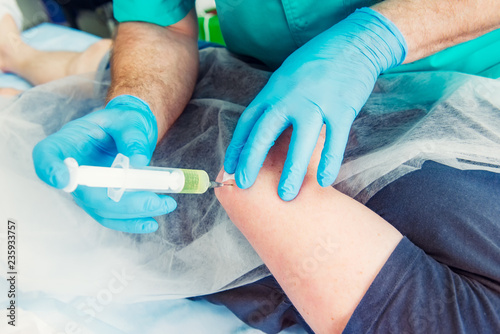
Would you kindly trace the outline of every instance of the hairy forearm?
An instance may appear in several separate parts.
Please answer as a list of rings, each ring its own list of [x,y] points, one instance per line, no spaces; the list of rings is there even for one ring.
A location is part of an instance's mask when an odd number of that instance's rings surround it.
[[[128,22],[120,24],[113,48],[111,65],[112,83],[108,93],[108,100],[120,95],[126,94],[138,97],[147,102],[156,117],[158,125],[158,140],[160,140],[169,128],[183,111],[192,94],[197,76],[198,66],[197,30],[189,27],[194,19],[187,16],[183,21],[190,21],[182,23],[181,30],[178,26],[164,27],[142,22]]]
[[[399,28],[406,40],[409,48],[405,63],[417,60],[454,45],[467,41],[500,27],[500,1],[496,0],[386,0],[371,7],[387,17]]]

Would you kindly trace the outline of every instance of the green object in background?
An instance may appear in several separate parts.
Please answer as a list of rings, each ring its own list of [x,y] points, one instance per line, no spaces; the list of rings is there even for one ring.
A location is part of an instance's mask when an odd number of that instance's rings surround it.
[[[259,0],[253,1],[217,0],[217,10],[220,15],[220,19],[212,8],[199,15],[200,39],[227,46],[232,52],[256,58],[268,65],[270,69],[276,69],[293,52],[315,36],[336,24],[358,8],[376,3],[381,0],[334,0],[330,1],[298,0]],[[419,71],[453,71],[493,78],[500,78],[500,28],[471,41],[457,45],[420,60],[394,68],[386,73],[395,73]],[[194,0],[148,0],[146,6],[142,0],[113,0],[116,19],[120,22],[135,21],[147,22],[165,26],[178,22],[194,7]],[[224,30],[225,40],[220,31]]]
[[[384,74],[423,71],[454,71],[476,75],[495,79],[500,78],[500,28],[489,33],[467,42],[459,44],[412,63],[402,65],[392,69]],[[212,15],[208,13],[203,17],[198,17],[199,29],[199,39],[202,40],[219,44],[226,46],[224,41],[217,15]]]
[[[202,17],[198,17],[199,29],[199,39],[209,42],[220,44],[224,46],[226,45],[220,28],[219,19],[217,15],[212,15],[208,14]]]

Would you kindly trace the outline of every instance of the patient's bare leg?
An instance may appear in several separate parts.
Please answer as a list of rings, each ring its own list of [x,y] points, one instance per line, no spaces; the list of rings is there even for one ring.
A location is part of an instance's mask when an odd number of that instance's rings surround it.
[[[17,95],[21,93],[22,93],[22,91],[17,89],[11,88],[0,88],[0,96],[8,96],[6,97],[13,96]]]
[[[111,48],[111,40],[107,39],[99,41],[91,46],[83,52],[68,52],[64,51],[50,52],[39,51],[33,48],[22,41],[19,31],[13,19],[10,15],[5,15],[0,21],[0,70],[17,74],[26,79],[35,85],[41,84],[67,76],[92,72],[97,70],[98,65],[104,55]]]
[[[322,145],[318,145],[312,159],[302,188],[297,198],[290,202],[284,202],[277,196],[277,189],[288,146],[290,132],[285,132],[271,150],[254,185],[245,191],[234,186],[218,188],[215,193],[231,219],[247,238],[266,264],[301,314],[316,333],[340,333],[372,282],[402,237],[397,230],[369,209],[331,187],[321,188],[316,181],[316,172]],[[222,170],[217,180],[221,180]]]

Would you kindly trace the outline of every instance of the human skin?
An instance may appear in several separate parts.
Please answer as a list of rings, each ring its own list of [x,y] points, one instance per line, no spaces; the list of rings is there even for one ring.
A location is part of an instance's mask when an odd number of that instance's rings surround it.
[[[93,44],[83,52],[76,52],[60,51],[50,52],[37,50],[30,46],[24,42],[12,16],[6,15],[0,18],[0,70],[17,74],[30,82],[34,85],[39,85],[68,76],[94,72],[96,71],[101,60],[105,54],[111,48],[112,41],[108,39],[101,40]],[[13,95],[19,92],[11,89],[0,90],[0,95]]]
[[[197,45],[198,29],[194,9],[183,20],[169,27],[161,27],[153,24],[137,22],[129,22],[120,24],[113,47],[112,58],[112,84],[108,94],[108,100],[123,94],[130,94],[147,101],[158,122],[159,141],[182,112],[192,93],[198,72],[198,54]],[[110,50],[113,41],[105,39],[95,43],[83,52],[68,52],[64,51],[50,52],[36,50],[24,42],[12,16],[6,14],[0,21],[0,70],[17,74],[29,81],[34,85],[39,85],[68,76],[95,72],[104,55]],[[0,89],[0,95],[11,96],[20,93],[20,91],[8,88]]]
[[[23,92],[20,90],[12,88],[0,88],[0,96],[7,96],[5,97],[15,96]]]
[[[294,201],[287,203],[280,200],[276,191],[286,151],[285,139],[280,139],[271,151],[254,185],[245,191],[232,186],[217,189],[216,194],[231,218],[245,235],[271,270],[306,320],[317,333],[340,332],[371,283],[401,238],[400,234],[386,222],[368,209],[330,187],[322,188],[316,183],[316,167],[319,161],[316,149],[299,195]],[[113,80],[108,99],[123,94],[135,95],[148,102],[158,119],[159,141],[184,108],[193,90],[198,68],[198,56],[196,47],[197,27],[192,11],[185,19],[169,27],[161,27],[146,23],[128,22],[120,25],[114,47],[112,66]],[[405,62],[410,62],[497,28],[500,21],[500,2],[495,0],[442,1],[430,0],[387,0],[372,7],[390,19],[401,31],[407,42],[409,49]],[[16,58],[2,54],[3,69],[17,73],[37,84],[74,73],[64,60],[75,59],[76,53],[54,53],[42,61],[33,56],[14,65],[4,62]],[[20,43],[21,54],[37,54]],[[92,68],[96,68],[100,57],[94,57]],[[78,63],[89,66],[92,62],[87,60]]]
[[[239,189],[236,185],[232,187],[222,187],[215,190],[216,195],[232,221],[244,235],[268,267],[295,306],[307,322],[316,333],[341,333],[352,314],[378,273],[402,238],[401,234],[391,225],[369,209],[331,187],[321,188],[316,181],[316,171],[324,138],[323,132],[314,152],[302,187],[296,199],[290,202],[281,201],[276,191],[285,159],[291,131],[287,130],[277,141],[270,151],[254,185],[246,190]],[[220,183],[222,179],[222,170],[217,179]]]
[[[126,94],[136,96],[147,102],[156,118],[158,127],[158,141],[160,141],[166,132],[184,110],[193,92],[198,72],[199,62],[197,41],[198,37],[198,26],[194,8],[185,18],[173,25],[165,27],[143,22],[126,22],[119,25],[113,48],[111,63],[112,82],[108,94],[108,101],[118,96]]]
[[[408,45],[408,51],[405,63],[412,62],[454,45],[470,40],[500,27],[500,1],[495,0],[386,0],[371,7],[392,21],[399,29],[403,35]]]
[[[193,90],[198,66],[196,43],[197,33],[197,24],[194,11],[190,12],[183,20],[169,27],[161,27],[146,23],[130,22],[120,24],[117,34],[113,59],[113,78],[108,100],[123,93],[138,96],[150,104],[159,122],[159,141],[181,112]],[[496,0],[465,0],[461,1],[439,0],[385,0],[371,7],[390,19],[401,31],[408,45],[408,51],[405,63],[414,61],[453,45],[466,41],[500,27],[500,2]],[[111,40],[101,40],[83,53],[67,52],[42,52],[29,47],[20,39],[18,30],[12,17],[7,15],[0,19],[0,69],[18,74],[36,85],[67,76],[95,71],[99,62],[111,45]],[[171,81],[165,73],[173,75]],[[6,95],[13,91],[5,91]]]

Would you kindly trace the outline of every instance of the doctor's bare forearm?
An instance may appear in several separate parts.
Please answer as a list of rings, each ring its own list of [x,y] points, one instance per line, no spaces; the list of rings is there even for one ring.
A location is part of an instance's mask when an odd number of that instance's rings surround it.
[[[113,48],[111,64],[112,82],[108,95],[108,100],[120,95],[127,94],[141,98],[148,103],[156,117],[158,125],[158,142],[183,111],[191,96],[195,85],[198,69],[198,54],[197,43],[198,31],[194,9],[183,19],[174,25],[165,27],[143,22],[127,22],[120,24]]]
[[[401,31],[407,42],[409,50],[405,62],[408,63],[423,58],[446,48],[474,38],[500,27],[500,1],[496,0],[386,0],[371,7],[390,19]]]

